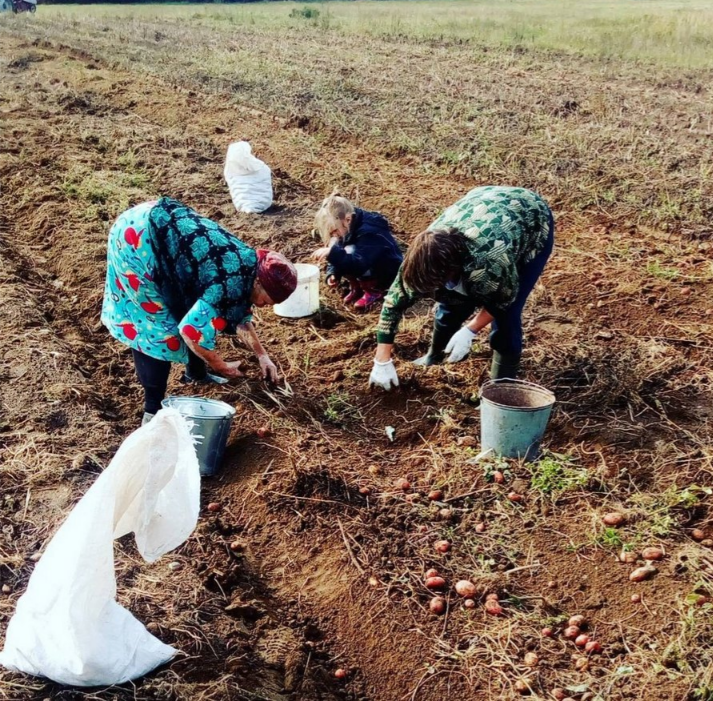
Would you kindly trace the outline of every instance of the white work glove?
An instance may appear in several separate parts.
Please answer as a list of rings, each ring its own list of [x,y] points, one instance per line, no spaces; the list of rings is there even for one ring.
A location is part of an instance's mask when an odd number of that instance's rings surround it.
[[[375,360],[369,380],[369,386],[375,385],[382,388],[387,391],[399,385],[399,380],[392,360],[381,362]]]
[[[450,354],[447,358],[447,362],[458,362],[467,356],[471,349],[472,344],[475,338],[476,334],[470,330],[466,325],[451,337],[445,349],[445,353]]]

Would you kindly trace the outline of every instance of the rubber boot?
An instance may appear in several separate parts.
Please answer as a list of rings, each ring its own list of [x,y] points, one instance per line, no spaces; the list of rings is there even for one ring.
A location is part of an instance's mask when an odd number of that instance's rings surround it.
[[[492,380],[503,379],[515,379],[519,372],[520,367],[521,353],[516,353],[502,354],[494,350],[491,365],[490,377]]]
[[[352,304],[362,297],[363,291],[360,282],[355,278],[351,277],[347,277],[350,287],[349,292],[343,299],[344,304],[348,305]]]
[[[374,305],[382,300],[385,295],[385,291],[379,289],[375,281],[371,280],[363,280],[360,281],[363,291],[363,296],[358,299],[354,304],[354,308],[359,311],[366,311]]]
[[[428,353],[412,362],[416,365],[427,366],[441,364],[445,358],[445,349],[449,341],[457,329],[453,330],[445,327],[434,324],[434,327],[431,344]]]

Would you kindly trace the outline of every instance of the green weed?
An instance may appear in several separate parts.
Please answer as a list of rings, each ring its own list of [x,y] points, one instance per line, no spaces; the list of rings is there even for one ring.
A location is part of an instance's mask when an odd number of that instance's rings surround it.
[[[341,425],[350,420],[358,419],[362,419],[363,416],[358,408],[351,402],[349,394],[345,392],[336,392],[331,394],[327,397],[326,404],[323,415],[327,422],[337,425]]]
[[[531,487],[545,495],[551,495],[555,497],[565,492],[583,487],[589,482],[589,474],[586,469],[572,466],[572,457],[552,453],[545,456],[530,466],[531,472]]]

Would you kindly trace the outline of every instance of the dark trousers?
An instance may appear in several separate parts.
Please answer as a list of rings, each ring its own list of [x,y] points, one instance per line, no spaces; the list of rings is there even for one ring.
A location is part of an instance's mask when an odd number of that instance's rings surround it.
[[[161,407],[161,403],[165,396],[171,366],[171,362],[154,358],[133,349],[132,353],[137,376],[144,390],[144,411],[151,414],[157,413]],[[186,367],[186,375],[195,380],[200,380],[206,377],[207,371],[204,361],[189,350],[189,361]]]
[[[520,272],[520,283],[518,293],[514,301],[504,312],[494,315],[489,338],[491,348],[500,354],[517,356],[521,354],[523,346],[522,322],[521,317],[527,299],[541,275],[552,252],[554,243],[554,222],[550,214],[550,227],[547,242],[543,250],[533,259],[524,265]],[[440,360],[446,346],[451,337],[476,310],[477,304],[463,296],[463,302],[439,303],[436,313],[430,354]]]

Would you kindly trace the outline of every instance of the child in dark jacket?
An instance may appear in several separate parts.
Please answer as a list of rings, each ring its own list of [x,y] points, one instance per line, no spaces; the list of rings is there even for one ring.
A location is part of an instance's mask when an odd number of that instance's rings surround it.
[[[350,288],[344,300],[344,304],[353,304],[357,310],[365,311],[383,299],[396,276],[403,259],[400,249],[391,232],[387,219],[379,213],[356,208],[349,200],[335,193],[325,199],[315,218],[315,226],[326,246],[314,251],[313,256],[317,261],[327,261],[327,284],[334,288],[343,277],[349,282]]]

